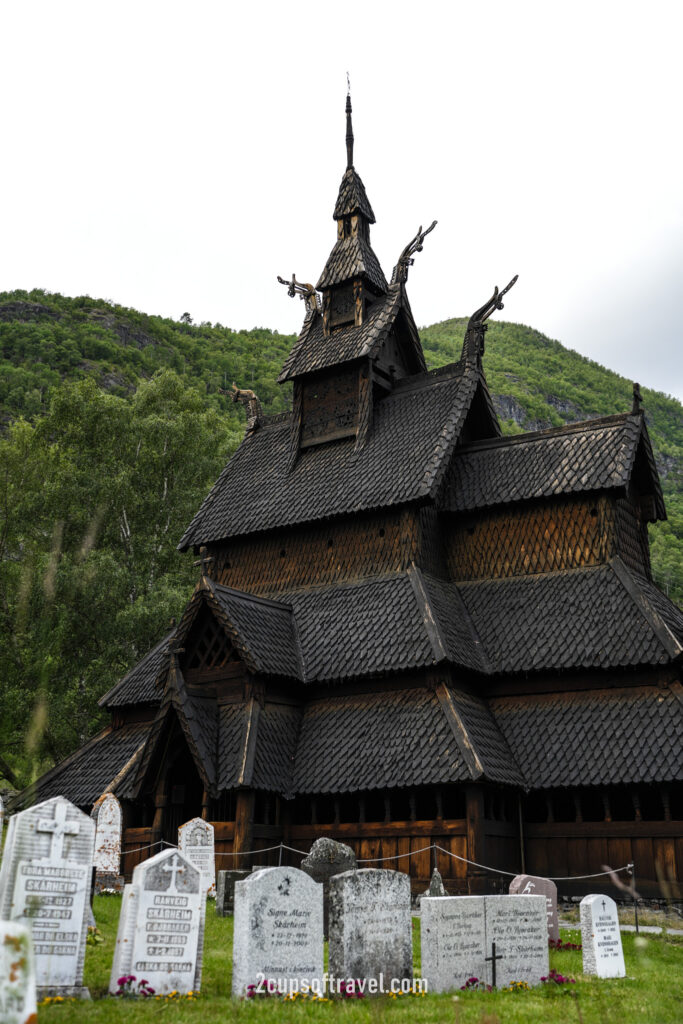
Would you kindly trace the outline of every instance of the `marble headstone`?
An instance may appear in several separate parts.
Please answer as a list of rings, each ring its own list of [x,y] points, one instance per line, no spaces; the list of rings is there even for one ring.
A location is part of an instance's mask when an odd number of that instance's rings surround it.
[[[180,993],[199,990],[201,983],[203,944],[206,902],[199,871],[172,847],[135,866],[131,883],[125,886],[124,890],[109,991],[116,995],[119,977],[132,974],[138,981],[145,979],[157,994],[166,994],[174,990]]]
[[[323,908],[324,916],[323,923],[325,938],[329,933],[329,881],[334,876],[357,868],[357,861],[353,849],[349,846],[326,837],[321,837],[314,842],[308,855],[302,861],[300,867],[315,881],[323,884]]]
[[[18,922],[0,921],[0,1021],[4,1024],[36,1024],[37,1018],[36,995],[36,982],[32,941],[29,929]]]
[[[544,895],[546,899],[548,934],[548,938],[556,942],[559,938],[559,924],[557,908],[557,887],[554,882],[549,879],[539,876],[519,875],[514,877],[509,887],[509,894],[514,895]]]
[[[592,894],[585,897],[580,904],[580,914],[583,954],[583,970],[585,974],[593,974],[603,978],[625,977],[625,968],[618,916],[617,905],[609,896],[597,894]]]
[[[251,873],[245,869],[233,869],[231,870],[222,870],[217,873],[216,894],[216,914],[219,916],[228,916],[233,914],[234,910],[234,888],[236,881],[240,880],[248,876]]]
[[[412,928],[410,879],[407,874],[383,869],[361,869],[334,876],[330,881],[329,960],[330,974],[337,979],[352,979],[360,981],[375,979],[379,983],[381,974],[386,986],[390,979],[412,979]]]
[[[201,871],[203,891],[215,897],[216,888],[214,832],[214,827],[202,818],[197,817],[180,826],[178,830],[178,848],[181,854]]]
[[[494,983],[492,966],[493,946],[495,942],[496,970],[495,983],[498,988],[515,981],[524,981],[531,985],[538,985],[549,969],[545,900],[543,896],[504,896],[424,897],[421,902],[421,972],[432,992],[442,992],[460,988],[473,976],[489,985]]]
[[[91,816],[96,823],[94,866],[96,870],[94,890],[96,894],[105,889],[112,889],[118,892],[123,891],[124,879],[120,872],[121,858],[122,816],[121,805],[113,793],[105,793],[97,800],[92,809]]]
[[[272,867],[256,872],[235,883],[232,995],[236,997],[245,995],[248,985],[271,981],[283,992],[306,987],[321,990],[323,975],[323,900],[322,885],[315,882],[303,871],[288,867]]]
[[[86,941],[90,907],[89,901],[95,834],[95,823],[61,795],[12,816],[10,821],[0,875],[0,919],[18,921],[30,928],[33,941],[38,995],[89,996],[82,983]]]

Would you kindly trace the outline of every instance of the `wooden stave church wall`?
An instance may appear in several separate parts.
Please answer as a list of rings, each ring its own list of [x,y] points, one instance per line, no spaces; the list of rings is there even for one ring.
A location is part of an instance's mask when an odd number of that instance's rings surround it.
[[[518,820],[504,820],[494,806],[497,787],[471,786],[465,818],[435,818],[410,821],[381,821],[308,824],[283,821],[271,824],[253,823],[249,839],[250,856],[234,857],[236,822],[213,820],[209,811],[205,812],[215,829],[216,870],[257,865],[300,864],[301,855],[275,849],[261,855],[257,852],[282,843],[301,851],[308,851],[316,839],[325,836],[350,845],[366,867],[385,867],[409,873],[414,894],[426,890],[433,867],[437,866],[451,894],[506,891],[510,878],[496,872],[483,872],[440,851],[423,850],[434,843],[455,855],[500,870],[558,877],[588,875],[634,862],[638,892],[645,898],[683,899],[683,815],[668,820],[556,821],[522,821],[524,861]],[[155,851],[137,849],[153,841],[152,828],[124,828],[122,870],[128,880],[135,866]],[[561,895],[583,895],[598,888],[617,897],[623,896],[608,878],[567,880],[557,883]],[[472,807],[479,793],[479,819],[473,822]],[[599,794],[598,788],[573,792],[584,799],[586,793]],[[622,789],[624,795],[632,794],[632,787],[612,787]],[[683,786],[675,813],[680,814]],[[382,862],[378,858],[395,858],[399,859]]]

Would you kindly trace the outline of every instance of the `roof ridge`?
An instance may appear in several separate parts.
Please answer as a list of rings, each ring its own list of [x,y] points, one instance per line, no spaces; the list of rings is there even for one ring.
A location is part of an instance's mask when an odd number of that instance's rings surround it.
[[[473,780],[481,778],[485,773],[482,763],[468,734],[463,721],[458,711],[450,688],[442,681],[436,688],[435,694],[450,727],[457,746]]]
[[[428,584],[433,582],[437,585],[445,584],[452,590],[457,600],[463,618],[466,622],[480,659],[482,669],[484,674],[492,674],[495,670],[477,630],[473,619],[459,591],[459,583],[453,580],[444,580],[424,570],[419,570],[423,578]],[[438,613],[435,612],[435,617],[438,623]]]
[[[435,663],[448,659],[448,649],[441,632],[441,628],[436,615],[431,606],[429,595],[424,585],[420,569],[412,562],[407,571],[418,606],[434,657]]]
[[[469,453],[496,447],[502,447],[513,444],[529,443],[550,437],[561,436],[565,434],[576,433],[589,429],[598,429],[602,427],[621,424],[626,425],[627,421],[632,418],[630,413],[623,413],[610,416],[586,420],[538,431],[531,431],[513,435],[504,435],[500,437],[471,442],[459,449],[459,453]]]
[[[281,610],[292,612],[293,610],[292,605],[269,598],[265,598],[251,592],[244,591],[229,587],[207,577],[207,579],[214,591],[218,590],[229,594],[239,599],[242,599],[260,605],[265,605],[277,608]]]
[[[458,441],[463,424],[466,419],[475,397],[477,388],[483,375],[481,370],[466,366],[460,379],[463,383],[467,382],[472,390],[466,403],[454,404],[442,427],[434,444],[433,451],[422,474],[423,488],[431,476],[432,478],[423,494],[434,498],[443,478],[444,473],[449,463],[451,455]]]
[[[615,554],[608,564],[643,616],[646,620],[664,648],[672,661],[680,658],[683,653],[683,646],[675,636],[670,628],[650,602],[647,596],[638,585],[633,575],[620,557]]]

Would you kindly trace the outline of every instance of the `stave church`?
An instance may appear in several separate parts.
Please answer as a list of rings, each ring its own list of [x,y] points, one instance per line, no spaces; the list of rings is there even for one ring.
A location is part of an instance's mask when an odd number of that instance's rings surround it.
[[[351,102],[346,98],[346,165],[334,207],[335,241],[316,285],[283,281],[306,305],[302,330],[279,375],[294,391],[289,413],[266,417],[254,393],[235,389],[234,398],[246,407],[246,434],[180,540],[179,549],[201,557],[196,588],[178,624],[99,702],[111,714],[111,724],[19,797],[16,806],[62,794],[87,811],[104,792],[114,792],[124,807],[124,869],[127,877],[150,843],[176,842],[178,825],[199,814],[214,824],[219,868],[277,863],[277,843],[305,851],[321,835],[343,840],[369,865],[409,871],[415,891],[424,889],[436,863],[450,893],[499,892],[505,870],[566,878],[559,891],[577,895],[593,890],[576,877],[633,863],[641,895],[680,897],[683,892],[683,613],[652,583],[647,528],[667,515],[637,385],[620,415],[504,437],[485,381],[485,321],[504,304],[498,290],[469,320],[458,362],[428,372],[407,293],[408,272],[431,230],[420,230],[400,256],[388,281],[370,243],[374,213],[354,160]]]

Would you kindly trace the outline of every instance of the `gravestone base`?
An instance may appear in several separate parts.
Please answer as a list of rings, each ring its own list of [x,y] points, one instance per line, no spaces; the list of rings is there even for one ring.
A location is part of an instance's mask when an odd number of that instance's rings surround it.
[[[91,1000],[91,995],[88,988],[84,986],[57,987],[53,986],[43,987],[39,985],[36,990],[36,994],[39,1001],[48,997],[53,997],[58,996],[64,998],[75,998],[87,1000]]]
[[[104,890],[111,890],[122,894],[125,883],[124,876],[106,872],[97,872],[95,877],[94,890],[94,894],[98,895]]]

